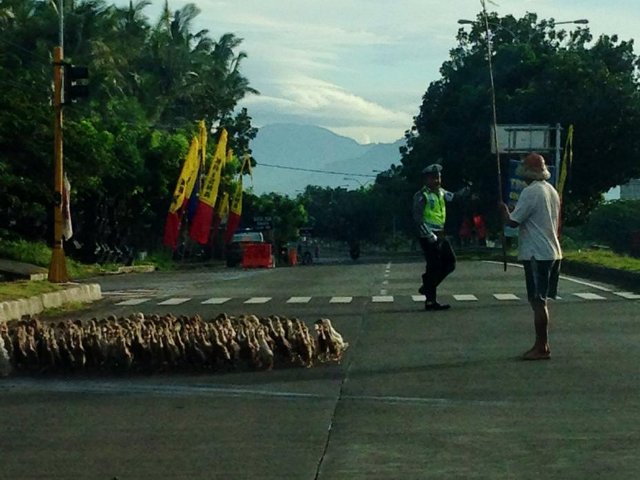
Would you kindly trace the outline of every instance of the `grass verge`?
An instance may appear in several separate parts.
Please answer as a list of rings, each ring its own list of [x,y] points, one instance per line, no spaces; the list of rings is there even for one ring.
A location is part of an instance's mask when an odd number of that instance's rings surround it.
[[[619,254],[608,250],[578,250],[565,252],[564,257],[568,260],[596,266],[631,272],[636,272],[640,273],[640,258],[631,257],[626,255]]]
[[[23,298],[27,298],[41,294],[58,291],[66,288],[65,285],[51,283],[47,281],[37,281],[19,280],[21,281],[5,282],[0,282],[0,302],[16,300]]]

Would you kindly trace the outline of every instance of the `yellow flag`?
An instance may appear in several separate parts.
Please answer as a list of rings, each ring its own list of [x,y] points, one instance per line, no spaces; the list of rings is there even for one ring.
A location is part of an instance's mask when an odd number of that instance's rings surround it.
[[[245,153],[243,160],[243,162],[241,168],[241,174],[246,170],[249,174],[253,182],[252,168],[251,163],[251,156],[247,153]]]
[[[221,173],[225,163],[227,146],[227,137],[228,135],[226,129],[222,129],[210,167],[204,181],[202,192],[200,193],[199,200],[213,208],[216,200],[221,179]]]
[[[182,206],[185,200],[190,196],[197,179],[200,164],[199,147],[198,137],[194,137],[184,162],[182,168],[174,193],[170,207],[169,212],[174,213],[178,211]]]
[[[242,212],[243,183],[242,178],[242,174],[240,176],[231,200],[230,213],[235,215],[240,216]]]
[[[218,218],[223,219],[226,217],[229,211],[229,192],[224,192],[218,202],[216,214]]]

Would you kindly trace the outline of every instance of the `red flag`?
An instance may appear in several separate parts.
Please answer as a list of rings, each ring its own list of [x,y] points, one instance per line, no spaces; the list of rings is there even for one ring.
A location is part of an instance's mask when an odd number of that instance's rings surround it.
[[[204,183],[198,202],[197,209],[190,228],[190,237],[195,241],[203,245],[207,244],[211,227],[214,210],[214,206],[217,196],[222,174],[222,169],[225,163],[225,159],[227,139],[227,132],[223,128],[215,152],[214,157],[206,177]]]
[[[174,250],[176,249],[179,237],[179,233],[181,221],[181,213],[175,212],[169,212],[166,219],[165,226],[163,241],[164,245]]]

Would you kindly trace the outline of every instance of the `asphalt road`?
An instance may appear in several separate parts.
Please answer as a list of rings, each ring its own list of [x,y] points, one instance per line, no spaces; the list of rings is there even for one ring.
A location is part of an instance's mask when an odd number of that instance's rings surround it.
[[[533,342],[532,314],[526,302],[522,269],[483,262],[462,262],[441,288],[441,300],[453,304],[448,312],[424,312],[416,290],[422,264],[408,261],[253,270],[220,270],[126,275],[99,279],[106,298],[80,315],[84,317],[140,312],[200,314],[209,319],[221,312],[289,315],[310,322],[328,316],[351,345],[342,364],[314,368],[202,375],[181,374],[98,378],[11,378],[0,381],[0,478],[185,479],[414,479],[487,478],[628,479],[640,477],[640,332],[638,298],[613,287],[573,278],[560,281],[561,299],[552,304],[551,361],[523,362],[517,359]]]

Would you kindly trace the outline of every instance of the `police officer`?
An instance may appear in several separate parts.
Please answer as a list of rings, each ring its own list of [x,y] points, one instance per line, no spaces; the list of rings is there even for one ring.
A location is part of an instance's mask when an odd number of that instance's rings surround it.
[[[424,187],[413,196],[413,217],[418,229],[419,239],[426,263],[425,272],[422,276],[422,285],[418,291],[426,297],[425,310],[430,311],[450,309],[450,305],[437,302],[437,286],[455,269],[456,258],[451,245],[444,235],[444,228],[446,217],[446,202],[452,201],[456,196],[465,195],[469,192],[468,186],[455,193],[449,192],[441,188],[441,176],[442,166],[436,163],[428,166],[422,170]]]

